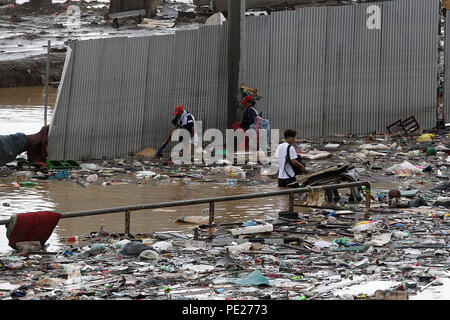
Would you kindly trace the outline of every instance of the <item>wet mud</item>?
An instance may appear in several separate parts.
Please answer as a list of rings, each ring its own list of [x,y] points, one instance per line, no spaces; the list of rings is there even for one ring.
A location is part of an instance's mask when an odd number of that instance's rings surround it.
[[[0,74],[3,74],[0,78],[0,88],[31,86],[40,86],[45,85],[45,81],[47,60],[46,54],[33,57],[27,57],[10,61],[0,61]],[[50,59],[51,68],[50,69],[49,82],[58,82],[60,81],[65,59],[65,53],[52,53]]]
[[[196,28],[204,19],[182,17],[174,19],[175,25],[171,28],[158,28],[151,30],[139,27],[139,21],[133,18],[124,18],[119,20],[118,24],[114,24],[109,20],[105,19],[109,3],[105,1],[68,1],[61,3],[55,3],[39,5],[34,5],[28,2],[0,9],[0,75],[0,88],[42,85],[45,81],[45,75],[47,59],[47,46],[49,39],[51,43],[51,53],[50,82],[60,82],[65,56],[69,43],[74,41],[101,38],[108,38],[120,36],[139,36],[172,33],[179,29],[185,29]],[[193,4],[177,3],[161,4],[158,8],[176,8],[182,10],[192,8]],[[77,6],[80,11],[79,19],[73,18],[71,6]],[[154,19],[166,19],[163,13]]]

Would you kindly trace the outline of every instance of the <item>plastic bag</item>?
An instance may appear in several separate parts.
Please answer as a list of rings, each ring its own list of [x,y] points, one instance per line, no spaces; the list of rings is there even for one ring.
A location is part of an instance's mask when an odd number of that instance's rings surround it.
[[[421,175],[423,174],[422,170],[421,170],[413,165],[407,161],[405,161],[401,164],[394,165],[386,169],[386,173],[394,174],[400,176],[404,176]]]
[[[148,179],[154,176],[156,176],[156,173],[151,171],[139,171],[137,172],[136,173],[136,178],[139,179]]]
[[[251,273],[245,278],[237,280],[235,283],[238,284],[245,286],[254,286],[265,285],[270,286],[270,284],[266,277],[258,270],[256,270]]]
[[[147,245],[139,241],[132,241],[130,242],[125,244],[121,250],[120,253],[124,255],[126,255],[139,256],[142,252],[143,251],[151,249],[150,246]]]
[[[354,226],[354,231],[357,232],[372,231],[378,229],[378,225],[377,222],[373,221],[366,221],[358,223]]]
[[[392,149],[388,146],[384,144],[364,144],[359,147],[360,149],[375,150],[389,150]]]
[[[417,138],[417,142],[429,142],[433,140],[435,136],[434,134],[422,134],[421,136]]]

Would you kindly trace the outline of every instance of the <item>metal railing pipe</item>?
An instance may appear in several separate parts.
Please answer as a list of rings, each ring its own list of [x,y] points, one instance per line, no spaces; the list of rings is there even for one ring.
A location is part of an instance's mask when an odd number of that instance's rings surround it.
[[[218,197],[183,200],[168,202],[154,203],[120,207],[91,210],[74,212],[62,213],[60,218],[68,218],[88,216],[122,212],[126,213],[125,218],[126,230],[129,230],[129,224],[130,220],[129,213],[132,211],[154,209],[181,206],[204,204],[208,203],[210,206],[210,221],[214,221],[214,203],[221,202],[268,197],[286,195],[290,195],[289,206],[291,208],[293,201],[293,194],[303,193],[321,189],[324,190],[330,190],[347,188],[359,186],[366,186],[366,209],[370,208],[370,182],[350,182],[352,183],[347,183],[309,187],[297,188],[292,188],[283,190],[268,192]],[[0,225],[7,225],[10,221],[9,219],[0,220]]]

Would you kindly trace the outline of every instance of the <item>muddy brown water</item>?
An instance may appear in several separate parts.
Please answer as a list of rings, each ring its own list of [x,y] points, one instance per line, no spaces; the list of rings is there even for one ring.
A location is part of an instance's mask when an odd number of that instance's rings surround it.
[[[28,180],[25,176],[0,177],[0,219],[7,219],[10,215],[25,212],[48,210],[61,213],[79,211],[189,199],[202,198],[266,191],[278,189],[273,180],[261,186],[228,186],[223,183],[187,181],[161,183],[149,182],[138,184],[134,181],[124,184],[103,186],[93,184],[83,187],[70,180],[36,180],[37,187],[15,187],[15,183]],[[30,134],[38,132],[43,125],[45,96],[45,87],[0,88],[0,134],[5,135],[20,132]],[[193,225],[175,223],[179,217],[193,215],[208,216],[208,204],[151,210],[132,211],[130,225],[132,233],[179,230],[193,232]],[[217,203],[215,207],[215,217],[217,222],[222,223],[238,222],[278,215],[278,212],[286,209],[287,203],[286,197],[274,197],[270,198]],[[50,245],[49,249],[59,245],[59,239],[77,235],[86,235],[93,231],[97,231],[102,223],[105,229],[111,232],[124,232],[125,224],[124,212],[93,216],[61,219],[49,241]],[[55,88],[50,88],[48,123],[50,123],[57,92]],[[0,253],[11,249],[7,244],[6,232],[0,232]]]
[[[33,187],[18,187],[17,182],[30,180],[23,176],[12,175],[8,177],[0,177],[0,219],[6,219],[16,213],[47,210],[63,213],[172,201],[213,197],[278,190],[275,179],[268,180],[264,183],[253,186],[242,184],[229,186],[221,182],[204,182],[193,179],[189,181],[164,182],[146,181],[138,185],[135,179],[124,177],[126,184],[109,185],[91,184],[84,188],[72,180],[44,180],[36,179],[37,185]],[[20,88],[0,88],[0,136],[20,132],[30,134],[38,132],[44,123],[45,87],[24,87]],[[175,223],[178,218],[186,216],[208,216],[208,204],[159,209],[133,211],[131,215],[130,228],[132,234],[162,231],[184,231],[193,234],[194,225]],[[216,203],[215,208],[215,218],[218,223],[244,222],[249,220],[270,217],[277,217],[279,212],[288,209],[287,195],[274,197]],[[87,235],[99,229],[102,224],[108,232],[123,233],[125,229],[125,212],[83,217],[61,219],[49,241],[49,251],[61,246],[60,238]],[[5,226],[0,226],[0,253],[11,249],[8,245]],[[57,92],[52,86],[49,91],[48,123],[50,123]],[[372,188],[389,188],[396,185],[385,182],[372,184]]]
[[[27,134],[37,133],[44,124],[45,102],[45,87],[20,87],[16,88],[0,88],[0,135],[6,135],[21,132]],[[57,94],[57,89],[49,86],[49,96],[47,112],[47,123],[50,123]]]

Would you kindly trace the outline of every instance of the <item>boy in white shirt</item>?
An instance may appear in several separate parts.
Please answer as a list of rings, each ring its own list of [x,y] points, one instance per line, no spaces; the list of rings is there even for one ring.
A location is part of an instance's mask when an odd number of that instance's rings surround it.
[[[285,142],[279,145],[274,156],[278,158],[279,165],[278,180],[278,186],[281,187],[286,187],[286,186],[294,188],[299,187],[297,182],[295,176],[306,171],[305,167],[297,159],[297,154],[295,149],[292,143],[295,143],[296,131],[291,129],[287,129],[284,133]],[[287,154],[289,149],[289,155]]]

